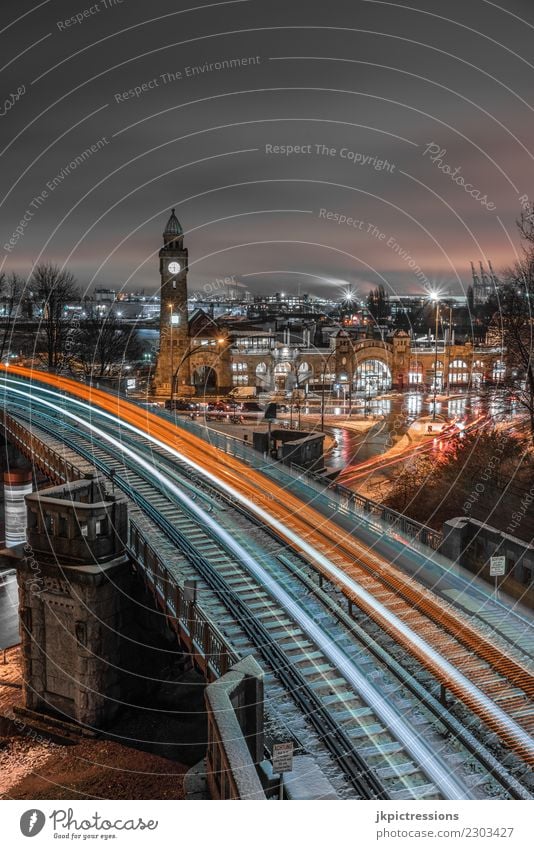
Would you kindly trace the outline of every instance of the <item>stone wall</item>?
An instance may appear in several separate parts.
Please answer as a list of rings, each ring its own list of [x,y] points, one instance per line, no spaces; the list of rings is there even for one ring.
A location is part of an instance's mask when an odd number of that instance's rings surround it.
[[[206,706],[208,714],[208,745],[206,757],[206,777],[211,797],[218,799],[266,799],[258,774],[258,768],[263,758],[263,672],[253,657],[249,656],[236,664],[225,675],[207,686],[205,693]]]
[[[112,719],[121,707],[121,699],[130,689],[133,677],[125,687],[124,660],[132,650],[129,642],[138,616],[135,606],[135,577],[124,548],[128,520],[126,499],[120,494],[114,495],[106,492],[104,481],[98,478],[71,482],[28,495],[26,499],[28,514],[28,541],[17,564],[25,705],[30,709],[58,713],[90,727],[102,727]]]
[[[49,712],[57,712],[90,727],[102,727],[114,717],[120,708],[123,679],[120,657],[126,622],[133,614],[131,604],[133,576],[127,558],[120,557],[104,565],[62,566],[37,559],[31,548],[27,545],[24,559],[17,565],[25,703],[27,708]]]

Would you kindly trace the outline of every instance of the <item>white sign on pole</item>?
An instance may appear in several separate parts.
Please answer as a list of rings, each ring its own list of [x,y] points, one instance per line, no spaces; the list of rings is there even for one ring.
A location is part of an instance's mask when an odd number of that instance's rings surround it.
[[[292,771],[293,763],[293,754],[294,746],[293,742],[287,742],[283,743],[277,743],[273,744],[272,759],[272,763],[273,773],[279,774]]]
[[[492,556],[490,559],[490,577],[504,576],[506,567],[506,560],[505,556]]]

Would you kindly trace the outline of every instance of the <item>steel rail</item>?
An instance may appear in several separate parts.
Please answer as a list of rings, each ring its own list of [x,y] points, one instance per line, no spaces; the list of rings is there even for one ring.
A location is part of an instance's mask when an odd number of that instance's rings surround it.
[[[320,734],[322,741],[359,794],[368,799],[388,799],[389,795],[385,787],[355,750],[351,740],[335,721],[318,697],[310,688],[303,675],[292,663],[256,616],[225,580],[195,548],[180,531],[176,528],[120,475],[110,473],[110,467],[83,448],[76,441],[71,441],[70,448],[78,453],[114,482],[163,532],[178,549],[183,552],[220,601],[230,612],[246,633],[275,674],[279,678],[310,722]],[[39,423],[37,426],[54,436],[58,431]],[[129,550],[134,558],[136,553]]]
[[[325,558],[324,546],[319,546],[318,550],[314,550],[306,543],[305,550],[318,564],[324,568],[329,579],[336,577],[344,584],[345,591],[352,590],[356,596],[355,601],[362,609],[366,605],[385,626],[395,624],[393,631],[412,653],[443,680],[456,695],[473,709],[482,714],[490,726],[494,728],[512,748],[519,748],[520,752],[526,754],[524,745],[529,752],[533,743],[526,743],[526,735],[520,733],[517,724],[512,720],[480,690],[469,682],[467,687],[464,674],[458,672],[451,663],[440,658],[439,654],[416,635],[390,612],[386,615],[378,609],[385,606],[375,601],[369,606],[372,596],[353,580],[348,581],[343,571]],[[291,543],[295,544],[295,532],[286,526],[283,531]],[[505,673],[510,677],[511,666],[518,666],[507,655]],[[466,631],[467,624],[453,617],[462,628],[459,634],[455,626],[455,637]],[[500,653],[492,647],[492,656],[489,662],[495,666],[495,656]],[[202,469],[199,465],[186,458],[187,462],[195,468]],[[476,632],[477,641],[488,642]],[[72,392],[81,394],[80,388],[74,386]],[[499,717],[499,731],[495,727],[497,713]],[[97,398],[106,395],[99,392]],[[109,405],[110,400],[108,396],[105,400]],[[203,473],[208,476],[207,470],[203,469]],[[371,568],[377,568],[374,562]],[[443,622],[437,623],[443,628]],[[405,634],[410,631],[409,638]],[[520,668],[521,672],[525,672],[524,668]],[[340,547],[338,540],[336,548]],[[504,723],[504,733],[501,727]],[[518,746],[519,739],[523,740]]]

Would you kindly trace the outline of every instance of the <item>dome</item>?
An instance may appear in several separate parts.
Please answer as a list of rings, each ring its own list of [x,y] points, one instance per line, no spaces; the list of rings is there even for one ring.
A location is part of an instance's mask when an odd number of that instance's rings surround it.
[[[181,225],[175,214],[175,210],[176,209],[172,208],[170,216],[165,227],[164,233],[164,237],[170,236],[175,238],[183,236],[183,230]]]

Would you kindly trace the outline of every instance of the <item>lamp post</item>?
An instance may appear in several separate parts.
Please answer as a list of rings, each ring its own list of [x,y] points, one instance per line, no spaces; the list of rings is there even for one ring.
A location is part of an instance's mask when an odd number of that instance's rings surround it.
[[[449,321],[448,342],[448,346],[449,350],[447,358],[444,350],[444,369],[447,368],[446,380],[446,384],[444,383],[446,386],[446,392],[448,393],[449,389],[450,375],[450,357],[452,344],[452,334],[453,330],[452,317],[453,308],[451,304],[448,305],[449,313]]]
[[[322,391],[321,410],[321,432],[324,432],[325,402],[325,380],[327,367],[329,362],[332,357],[336,352],[336,348],[334,347],[326,359],[324,363],[323,370]]]
[[[437,387],[437,374],[438,352],[439,310],[439,305],[440,303],[438,294],[431,294],[431,299],[436,305],[435,328],[435,346],[434,369],[433,405],[433,410],[432,421],[436,421],[436,409]]]

